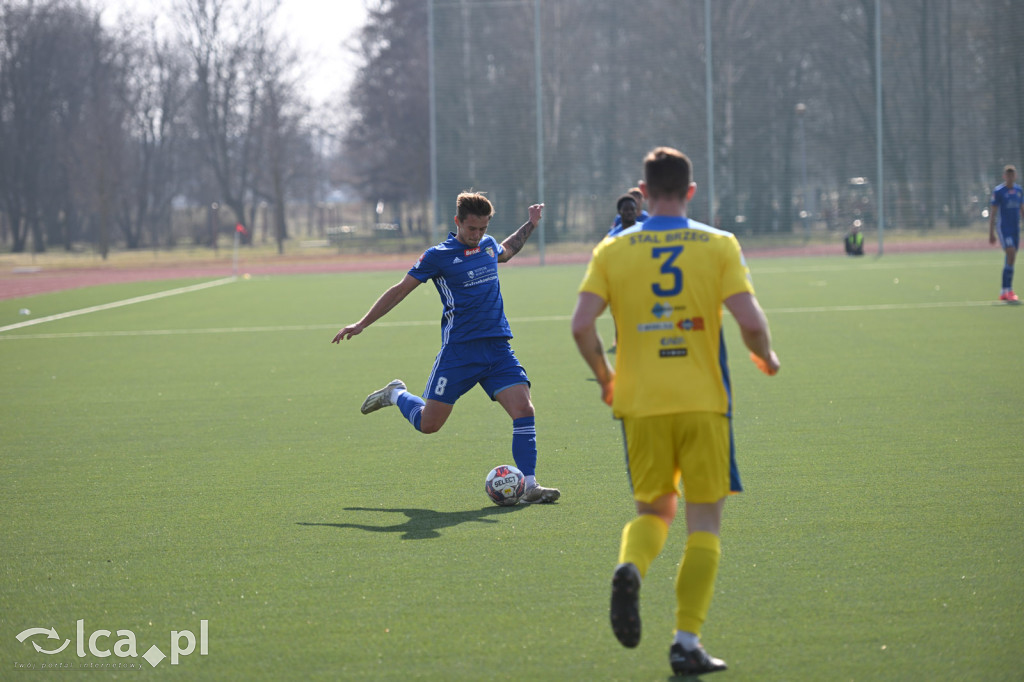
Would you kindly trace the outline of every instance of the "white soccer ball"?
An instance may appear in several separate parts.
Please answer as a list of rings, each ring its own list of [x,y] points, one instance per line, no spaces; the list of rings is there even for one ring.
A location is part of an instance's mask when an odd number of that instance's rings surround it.
[[[517,504],[525,491],[525,475],[517,468],[510,465],[501,465],[492,469],[488,474],[485,481],[485,490],[490,499],[499,506],[512,506]]]

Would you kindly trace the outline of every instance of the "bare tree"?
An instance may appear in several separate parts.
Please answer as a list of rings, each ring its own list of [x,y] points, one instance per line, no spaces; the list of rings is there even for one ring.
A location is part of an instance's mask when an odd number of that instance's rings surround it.
[[[284,242],[289,237],[285,210],[289,195],[288,188],[292,181],[300,172],[304,144],[302,126],[309,113],[309,108],[299,93],[297,79],[298,56],[288,45],[286,40],[269,37],[260,42],[265,46],[257,55],[257,71],[262,77],[259,129],[266,156],[264,171],[259,175],[258,196],[267,198],[273,208],[274,237],[280,254],[284,253]]]
[[[886,194],[888,224],[901,227],[957,225],[979,217],[985,195],[1005,163],[1021,163],[1024,152],[1024,17],[1013,0],[795,0],[785,3],[715,0],[710,19],[714,46],[712,83],[705,83],[704,10],[698,3],[645,0],[504,2],[434,1],[439,196],[470,187],[489,191],[500,213],[516,212],[538,187],[535,47],[539,47],[548,239],[598,237],[613,215],[613,199],[640,176],[639,158],[654,144],[672,144],[690,153],[700,183],[709,164],[705,90],[713,95],[715,184],[723,227],[744,233],[799,230],[798,210],[816,208],[830,227],[845,227],[838,208],[851,177],[864,177],[856,216],[870,222],[874,191]],[[311,223],[323,228],[321,204],[332,180],[353,186],[370,206],[383,199],[400,221],[427,201],[430,182],[426,0],[367,0],[368,22],[351,47],[362,65],[345,104],[315,127],[297,75],[295,51],[274,30],[277,3],[260,0],[176,0],[177,40],[161,40],[126,23],[108,32],[82,0],[3,0],[0,6],[0,240],[15,251],[92,243],[104,254],[113,247],[172,244],[170,201],[179,194],[206,207],[206,219],[193,221],[194,239],[216,245],[217,231],[241,223],[252,232],[260,209],[281,252],[289,235],[287,203],[307,204]],[[881,74],[876,72],[875,9],[882,11]],[[875,142],[883,140],[885,187],[877,186]],[[883,130],[876,130],[876,80],[881,75]],[[696,201],[693,217],[711,222],[704,201]],[[333,169],[319,164],[326,152],[339,158]],[[540,46],[535,45],[534,7],[539,9]]]
[[[45,251],[49,243],[69,243],[79,235],[79,212],[75,197],[83,192],[94,199],[98,184],[90,189],[71,187],[74,168],[85,163],[99,163],[96,147],[73,146],[86,131],[96,133],[98,121],[88,111],[99,104],[96,99],[109,84],[102,55],[103,41],[96,16],[77,3],[55,0],[37,4],[2,5],[0,19],[3,31],[0,46],[0,191],[11,228],[13,252],[24,252],[31,237],[33,251]]]
[[[277,6],[243,0],[236,3],[225,0],[181,0],[177,9],[179,28],[194,71],[193,122],[198,133],[203,161],[211,172],[221,196],[221,203],[231,209],[238,223],[244,226],[253,224],[255,184],[258,166],[262,163],[265,150],[261,148],[258,129],[265,79],[259,71],[268,61],[256,58],[265,49],[266,27]]]
[[[89,57],[80,61],[83,68],[78,86],[83,96],[77,107],[61,127],[63,145],[70,153],[65,160],[77,205],[89,216],[93,231],[93,241],[104,260],[109,255],[116,211],[127,182],[124,163],[127,150],[126,121],[130,115],[124,96],[124,52],[100,28],[97,20],[93,31],[81,37],[89,44],[76,46],[75,53]],[[75,92],[75,86],[66,80],[67,92]],[[64,233],[65,244],[70,248],[70,235]]]
[[[368,21],[353,48],[363,63],[349,95],[351,118],[343,140],[350,165],[345,170],[344,176],[367,200],[393,202],[422,200],[430,194],[429,147],[427,35],[424,29],[427,23],[426,3],[380,2],[368,10]],[[467,153],[467,164],[472,155]]]
[[[164,37],[160,37],[152,25],[128,34],[124,40],[125,70],[124,105],[130,116],[126,123],[128,139],[124,162],[125,185],[118,208],[117,221],[128,248],[138,248],[147,240],[154,247],[175,240],[170,230],[172,199],[181,188],[184,142],[187,135],[185,117],[189,91],[187,81],[188,63],[180,47]]]

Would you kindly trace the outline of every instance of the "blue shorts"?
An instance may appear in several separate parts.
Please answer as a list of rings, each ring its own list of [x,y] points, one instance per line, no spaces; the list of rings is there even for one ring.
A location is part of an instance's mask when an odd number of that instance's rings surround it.
[[[1004,229],[1000,227],[997,227],[997,233],[1001,246],[1004,250],[1008,248],[1019,249],[1019,229]]]
[[[526,372],[517,359],[507,338],[488,338],[448,344],[443,347],[437,356],[422,397],[451,405],[479,383],[493,401],[502,389],[521,384],[530,385]]]

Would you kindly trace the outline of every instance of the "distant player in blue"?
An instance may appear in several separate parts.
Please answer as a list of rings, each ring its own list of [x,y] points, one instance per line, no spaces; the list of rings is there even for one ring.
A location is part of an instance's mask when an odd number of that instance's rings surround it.
[[[649,214],[643,208],[643,195],[638,187],[633,187],[617,201],[617,209],[618,213],[609,231],[606,236],[614,236],[631,226],[637,222],[642,222],[648,218]],[[622,225],[625,221],[622,211],[622,202],[626,195],[633,196],[635,203],[632,219],[634,221],[628,225]]]
[[[383,293],[360,321],[342,328],[331,343],[352,338],[391,310],[419,285],[432,279],[444,306],[441,321],[442,343],[421,398],[409,392],[404,382],[396,379],[368,396],[360,408],[363,415],[395,404],[413,427],[424,434],[436,433],[448,419],[458,398],[478,384],[512,417],[512,457],[526,478],[526,488],[521,503],[551,503],[560,498],[560,490],[538,486],[535,475],[537,452],[534,407],[531,400],[529,378],[510,347],[511,331],[504,312],[497,267],[517,254],[542,218],[543,203],[529,206],[529,220],[500,244],[486,232],[494,210],[490,201],[480,193],[463,192],[457,197],[455,222],[457,230],[442,243],[427,249],[402,280]]]
[[[632,194],[626,193],[619,197],[616,204],[618,225],[610,230],[607,236],[614,236],[620,232],[633,226],[638,222],[639,203]]]
[[[616,236],[624,230],[631,228],[644,219],[638,217],[639,208],[642,204],[642,193],[639,199],[631,190],[619,197],[616,204],[617,214],[616,222],[612,229],[607,233],[606,238]],[[612,354],[617,353],[617,331],[616,334],[616,341],[608,348],[607,353]],[[634,189],[639,193],[639,187]]]
[[[1013,291],[1013,281],[1015,260],[1020,241],[1020,228],[1024,207],[1022,186],[1015,184],[1016,170],[1014,166],[1008,164],[1004,169],[1004,183],[994,188],[990,202],[991,206],[989,221],[989,240],[992,245],[999,242],[1005,253],[1000,300],[1010,302],[1018,302],[1018,297]]]

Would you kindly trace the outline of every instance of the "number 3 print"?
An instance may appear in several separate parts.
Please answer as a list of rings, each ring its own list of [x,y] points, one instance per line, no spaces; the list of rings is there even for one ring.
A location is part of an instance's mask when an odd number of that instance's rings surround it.
[[[652,258],[659,259],[664,257],[664,261],[661,265],[660,272],[666,275],[671,275],[672,283],[670,287],[665,288],[658,282],[652,283],[652,290],[655,295],[661,297],[677,296],[683,289],[683,273],[681,269],[674,265],[675,261],[683,251],[683,246],[678,246],[653,248],[651,252]]]

